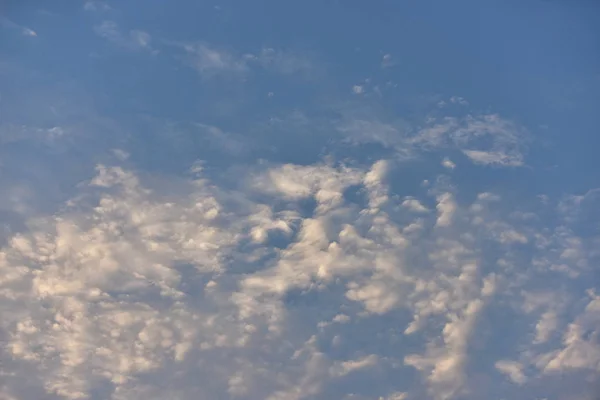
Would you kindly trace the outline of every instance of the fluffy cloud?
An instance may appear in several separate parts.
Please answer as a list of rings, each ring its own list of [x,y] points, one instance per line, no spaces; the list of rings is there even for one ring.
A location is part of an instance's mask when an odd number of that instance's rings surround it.
[[[443,166],[448,169],[454,169],[456,166],[457,165],[448,158],[444,158],[442,162],[442,166]]]
[[[523,366],[520,363],[512,361],[503,360],[496,362],[495,367],[501,372],[507,375],[513,382],[518,384],[522,384],[526,382],[526,377],[522,371]]]
[[[596,268],[600,260],[599,189],[567,195],[533,192],[548,185],[509,185],[519,166],[533,179],[548,159],[539,148],[526,158],[532,133],[517,122],[543,118],[543,103],[508,118],[481,104],[448,94],[430,95],[429,89],[447,87],[432,68],[436,52],[377,48],[377,32],[356,42],[342,30],[356,25],[356,12],[328,6],[318,11],[316,32],[322,31],[333,12],[346,22],[337,36],[350,39],[339,47],[334,36],[303,34],[305,10],[296,8],[288,24],[290,7],[271,7],[268,20],[240,4],[189,2],[167,10],[157,4],[136,4],[83,0],[71,9],[48,4],[43,9],[27,7],[13,15],[39,32],[0,17],[0,26],[26,47],[2,45],[2,118],[0,137],[0,399],[224,399],[469,400],[489,397],[558,400],[577,397],[588,382],[600,381],[600,300]],[[116,50],[158,57],[108,57],[84,71],[75,71],[85,54],[97,58],[102,43]],[[76,38],[62,55],[65,68],[55,68],[55,49],[65,35]],[[94,21],[92,29],[75,18],[62,18],[76,11]],[[275,21],[277,37],[255,25]],[[153,20],[149,32],[127,28]],[[122,71],[125,65],[141,73],[136,78]],[[539,142],[554,136],[548,120],[547,133]],[[580,188],[585,173],[573,184]],[[499,81],[510,82],[510,71]]]
[[[434,190],[424,202],[437,202],[438,214],[432,213],[416,198],[398,199],[391,195],[387,182],[394,164],[381,160],[367,168],[332,165],[261,165],[248,170],[247,184],[226,190],[215,185],[196,167],[194,180],[155,180],[118,167],[98,166],[94,179],[56,215],[29,220],[27,231],[13,235],[2,249],[0,290],[5,357],[33,372],[35,380],[27,384],[66,399],[89,398],[99,391],[114,399],[147,397],[212,398],[223,395],[248,398],[290,399],[320,398],[349,378],[414,367],[433,397],[447,400],[469,390],[472,362],[487,362],[514,382],[526,386],[525,367],[542,377],[558,371],[580,370],[599,371],[600,349],[594,340],[598,326],[598,296],[589,291],[587,304],[573,321],[563,325],[559,316],[563,309],[577,305],[566,298],[561,302],[549,302],[528,287],[536,282],[536,271],[528,271],[530,277],[508,267],[516,246],[537,246],[525,240],[506,240],[517,228],[496,222],[493,210],[500,198],[482,192],[472,204],[462,204],[447,192]],[[512,357],[485,359],[472,346],[481,340],[478,328],[488,309],[505,295],[520,287],[526,299],[523,308],[512,311],[540,318],[528,337],[533,350],[518,361],[507,361]],[[422,346],[408,347],[390,344],[383,354],[350,347],[344,354],[331,350],[344,345],[356,329],[366,329],[371,319],[403,312],[410,318],[396,321],[395,334],[421,340]],[[537,257],[564,254],[560,241],[546,240]],[[22,375],[8,376],[6,393],[25,394]],[[412,387],[402,385],[381,393],[381,398],[403,398]],[[361,186],[367,199],[364,204],[346,196],[347,188]],[[506,254],[490,255],[483,250],[495,242]],[[181,383],[178,388],[160,385],[164,381]],[[540,274],[561,274],[547,267]],[[395,338],[383,330],[385,341]],[[315,208],[305,208],[311,198]]]

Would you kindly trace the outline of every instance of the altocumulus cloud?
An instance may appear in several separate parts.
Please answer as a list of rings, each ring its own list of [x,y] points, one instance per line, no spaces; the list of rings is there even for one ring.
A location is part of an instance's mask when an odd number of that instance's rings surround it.
[[[420,55],[368,37],[363,43],[378,43],[376,53],[356,44],[344,18],[339,18],[344,45],[320,31],[299,44],[288,37],[306,25],[306,15],[296,9],[291,22],[279,25],[234,3],[213,5],[180,3],[181,9],[136,5],[86,0],[77,5],[89,23],[70,25],[62,9],[5,17],[0,22],[24,52],[0,46],[1,61],[0,194],[0,399],[156,399],[357,400],[584,399],[590,383],[600,379],[599,190],[559,190],[540,196],[534,183],[523,185],[520,176],[548,177],[531,172],[541,165],[538,128],[511,114],[510,107],[491,107],[481,97],[409,92],[424,82],[435,81],[418,62]],[[76,39],[59,70],[39,47],[58,45],[68,35]],[[415,35],[422,37],[411,24],[400,24]],[[81,53],[94,62],[82,68]],[[247,18],[255,35],[245,35]],[[21,23],[34,27],[39,37],[34,36]],[[63,22],[66,34],[53,35]],[[264,33],[278,25],[276,34]]]
[[[421,201],[437,207],[437,214],[428,210],[416,199],[395,199],[385,179],[398,166],[383,159],[370,166],[352,167],[325,162],[313,165],[259,165],[249,171],[245,186],[223,189],[196,169],[196,178],[160,182],[119,166],[97,166],[96,174],[57,215],[29,219],[27,232],[13,235],[0,252],[3,346],[4,395],[18,396],[24,380],[62,398],[87,398],[100,389],[113,398],[213,398],[221,396],[278,399],[318,398],[333,387],[340,398],[353,392],[343,390],[356,376],[378,373],[402,375],[415,368],[421,379],[369,388],[381,398],[400,398],[423,384],[434,398],[447,399],[468,392],[475,357],[508,331],[521,333],[501,357],[477,360],[521,386],[530,379],[545,380],[558,373],[598,372],[600,361],[598,295],[590,287],[560,299],[548,288],[541,289],[535,281],[557,275],[584,285],[594,244],[571,233],[567,224],[541,230],[502,214],[501,199],[484,192],[471,203],[461,203],[443,188],[432,187]],[[386,345],[357,347],[351,341],[383,316],[397,316],[377,338]],[[500,308],[524,319],[522,325],[503,326],[502,331],[485,332],[486,310]],[[365,193],[366,203],[349,200],[346,189],[357,186]],[[513,294],[523,299],[524,307],[511,306]],[[315,205],[308,214],[304,206],[311,198]],[[530,343],[526,354],[516,351],[525,343]],[[408,337],[422,344],[407,347]],[[557,315],[569,307],[577,312]]]

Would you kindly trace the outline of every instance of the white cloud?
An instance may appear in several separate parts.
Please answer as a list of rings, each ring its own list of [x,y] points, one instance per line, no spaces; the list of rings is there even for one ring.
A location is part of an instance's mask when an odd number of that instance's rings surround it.
[[[31,29],[29,28],[23,28],[22,31],[23,35],[27,36],[36,37],[37,35],[37,33]]]
[[[112,152],[118,160],[123,161],[127,160],[129,157],[131,155],[127,152],[121,149],[113,149]]]
[[[291,52],[270,48],[264,48],[255,54],[251,53],[241,54],[203,42],[191,44],[175,45],[183,48],[187,53],[189,63],[203,76],[209,78],[217,75],[234,76],[243,76],[258,67],[268,71],[283,75],[301,75],[308,78],[315,70],[313,63],[308,57]]]
[[[448,158],[444,158],[442,162],[442,166],[443,166],[448,169],[454,169],[456,166],[456,164],[449,159]]]
[[[527,379],[523,372],[523,367],[519,362],[504,360],[502,360],[495,363],[495,367],[501,372],[509,377],[511,381],[520,385],[524,384]]]
[[[41,390],[67,398],[82,398],[103,389],[106,398],[199,398],[199,386],[211,398],[229,396],[272,399],[345,398],[345,380],[373,379],[373,371],[396,375],[405,367],[416,368],[432,398],[449,399],[465,394],[474,382],[468,371],[473,358],[496,368],[523,387],[537,370],[541,380],[557,372],[598,371],[600,349],[594,341],[598,325],[599,297],[590,291],[585,303],[573,302],[550,287],[543,293],[527,286],[544,285],[543,276],[558,273],[549,268],[524,270],[527,260],[514,250],[526,246],[550,266],[558,258],[569,264],[588,258],[586,242],[560,230],[539,232],[535,243],[518,239],[527,226],[508,226],[497,195],[482,193],[469,205],[448,192],[431,191],[426,198],[397,198],[386,183],[399,165],[381,160],[367,167],[350,167],[324,163],[306,165],[261,163],[236,176],[249,184],[227,189],[210,180],[198,163],[192,180],[150,177],[118,167],[98,166],[96,174],[58,214],[29,220],[29,230],[12,234],[0,252],[0,330],[7,339],[2,357],[22,362],[37,379]],[[512,321],[509,335],[493,326],[487,343],[479,331],[490,307],[502,309]],[[508,361],[514,354],[488,359],[482,345],[493,347],[497,337],[515,341],[515,349],[529,346],[518,361]],[[388,387],[372,396],[392,399],[412,396],[405,388]],[[369,201],[353,203],[344,192],[356,185]],[[8,394],[20,399],[19,377],[8,377]],[[561,320],[568,306],[579,310],[566,326]],[[422,202],[437,201],[437,213],[428,212]],[[498,255],[485,252],[490,246],[499,248]],[[305,209],[308,198],[315,203],[314,209]],[[474,216],[482,219],[475,229],[471,221]],[[376,329],[376,336],[362,336],[368,330]],[[515,309],[501,308],[516,301]]]
[[[417,213],[425,213],[429,212],[429,209],[422,204],[419,200],[411,198],[407,198],[409,199],[405,199],[402,203],[402,206],[405,207],[410,210]]]
[[[24,26],[22,26],[12,21],[5,17],[1,16],[0,17],[0,26],[6,28],[10,29],[14,29],[20,31],[23,36],[34,37],[38,36],[37,35],[36,31]]]
[[[387,68],[392,66],[396,64],[393,59],[392,55],[388,53],[383,55],[381,63],[382,68]]]
[[[107,20],[96,26],[94,28],[95,33],[99,36],[121,47],[131,50],[144,50],[153,51],[151,44],[151,36],[146,32],[138,30],[130,30],[127,34],[123,34],[115,22]]]
[[[541,318],[535,326],[536,330],[534,342],[537,344],[547,342],[558,327],[558,319],[557,315],[555,311],[550,310],[542,314]]]
[[[376,365],[378,361],[378,357],[372,354],[361,358],[356,360],[345,361],[338,363],[331,368],[330,373],[335,376],[343,376],[356,371],[367,368],[370,368]]]
[[[262,49],[258,54],[250,56],[248,60],[256,62],[264,68],[271,71],[284,75],[301,74],[305,74],[306,77],[315,70],[315,66],[308,56],[303,55],[288,51],[284,51],[268,47]]]
[[[385,397],[385,399],[381,397],[380,398],[379,400],[405,400],[407,397],[407,393],[399,392],[395,392]]]
[[[364,93],[364,87],[361,85],[354,85],[352,89],[355,94],[360,94]]]
[[[453,96],[450,98],[450,102],[454,104],[464,105],[465,106],[470,104],[463,98],[459,96]]]
[[[347,140],[356,144],[371,143],[378,143],[385,147],[395,149],[400,158],[415,158],[419,153],[450,148],[456,148],[468,157],[474,164],[510,167],[522,166],[524,162],[524,154],[529,135],[525,129],[494,114],[476,116],[432,118],[425,126],[416,129],[407,124],[391,123],[385,123],[377,120],[359,119],[352,115],[348,116],[338,124],[337,128],[339,132],[345,135]],[[444,165],[449,167],[449,162]]]
[[[187,111],[198,111],[203,121],[221,121],[227,128],[189,122],[172,123],[164,141],[130,134],[81,142],[78,135],[91,131],[82,116],[52,97],[41,102],[53,107],[38,127],[22,128],[19,116],[3,125],[0,135],[0,316],[0,399],[259,399],[470,400],[497,392],[510,399],[533,395],[542,387],[550,400],[563,398],[552,390],[559,384],[569,389],[600,378],[600,298],[592,289],[596,286],[600,239],[596,227],[599,190],[555,200],[550,194],[539,201],[529,192],[486,179],[469,179],[463,172],[485,166],[523,166],[528,135],[524,128],[494,114],[468,115],[468,102],[458,96],[445,99],[444,108],[431,110],[425,122],[381,117],[389,108],[356,95],[333,82],[357,108],[298,109],[289,117],[255,125],[198,108],[210,94]],[[248,55],[228,47],[202,42],[176,47],[202,76],[250,77],[254,74],[312,78],[318,68],[311,57],[282,49],[258,48]],[[131,31],[108,21],[96,27],[98,34],[115,45],[131,50],[151,50],[157,41],[144,31]],[[276,79],[259,79],[262,86],[250,85],[237,94],[251,90],[275,112],[289,102],[289,90]],[[180,175],[171,172],[188,160],[169,149],[171,139],[199,160]],[[363,86],[385,98],[391,85],[375,76]],[[29,176],[34,175],[60,180],[60,197],[54,194]],[[82,182],[86,164],[100,159],[125,166],[98,165],[95,174]],[[87,11],[102,12],[102,2],[81,2]],[[326,156],[324,161],[312,162],[305,145]],[[103,116],[100,121],[104,132],[120,124]],[[66,169],[77,172],[77,179],[61,184]],[[253,105],[251,119],[271,118]],[[217,19],[230,18],[232,12],[223,4]],[[381,67],[391,66],[397,58],[385,54]],[[316,84],[299,88],[312,99]],[[328,135],[337,128],[345,143]],[[88,158],[82,167],[70,157]],[[26,91],[24,99],[33,102],[36,96]],[[77,125],[62,124],[64,115]],[[151,170],[134,169],[151,162]],[[265,100],[271,88],[278,96]],[[459,163],[461,174],[449,172]],[[268,160],[249,161],[257,154]]]
[[[463,153],[472,160],[475,164],[491,165],[514,166],[521,166],[523,162],[520,156],[511,156],[504,153],[498,152],[491,152],[475,150],[463,150]]]
[[[589,291],[588,295],[590,299],[582,313],[577,316],[567,327],[563,335],[561,348],[539,356],[536,365],[546,373],[562,372],[573,369],[577,370],[586,369],[599,373],[600,371],[600,345],[597,341],[597,338],[600,334],[600,297],[596,296],[594,292]]]
[[[197,43],[197,44],[184,45],[184,49],[187,53],[191,64],[201,75],[210,76],[221,73],[232,73],[236,74],[245,72],[248,68],[246,60],[237,57],[225,50],[212,47],[205,43]]]
[[[444,193],[437,197],[438,203],[436,207],[438,211],[438,216],[437,220],[436,225],[444,227],[450,225],[452,221],[455,212],[457,208],[456,204],[451,193]]]
[[[84,3],[83,9],[87,11],[97,12],[100,11],[108,11],[112,9],[109,5],[102,1],[90,0],[89,0]]]

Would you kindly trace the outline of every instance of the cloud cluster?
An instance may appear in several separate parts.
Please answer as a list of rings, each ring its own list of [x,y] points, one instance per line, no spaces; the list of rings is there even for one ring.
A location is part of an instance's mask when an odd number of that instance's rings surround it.
[[[217,186],[197,167],[195,179],[167,179],[141,175],[118,167],[98,166],[95,177],[56,215],[31,219],[26,230],[11,236],[0,252],[1,337],[5,397],[21,398],[28,393],[63,398],[243,398],[258,399],[361,398],[359,382],[381,399],[407,399],[422,388],[438,400],[468,394],[476,363],[521,387],[533,377],[543,380],[555,373],[600,372],[599,297],[583,285],[593,256],[590,238],[577,237],[565,224],[548,231],[503,214],[500,197],[483,192],[470,204],[461,202],[443,187],[432,187],[426,197],[397,198],[386,182],[395,164],[382,160],[367,167],[351,167],[329,162],[311,165],[261,164],[249,169],[243,186],[227,189]],[[525,320],[525,325],[507,326],[507,321],[495,321],[491,333],[484,334],[488,310],[499,308]],[[569,296],[558,297],[548,288],[544,293],[536,284],[566,276]],[[409,374],[412,368],[423,379],[376,386],[378,376]],[[507,334],[499,328],[516,333],[516,341],[501,354],[494,354],[494,341]],[[379,326],[375,343],[354,343],[371,326]],[[522,296],[524,307],[510,306],[515,297]],[[578,273],[570,274],[555,266],[560,262]],[[531,349],[519,356],[516,350],[525,343]]]
[[[166,55],[169,73],[181,67],[178,55],[203,78],[195,92],[199,80],[192,73],[190,103],[180,109],[165,107],[170,100],[152,98],[157,104],[143,103],[141,94],[104,88],[98,93],[131,95],[157,114],[98,124],[74,102],[41,101],[53,114],[35,129],[10,120],[0,127],[0,145],[4,145],[0,202],[0,399],[256,399],[439,400],[493,398],[531,399],[533,394],[560,400],[563,393],[600,377],[600,299],[596,269],[600,260],[599,189],[556,199],[506,191],[492,182],[466,181],[464,171],[524,166],[530,134],[525,128],[494,113],[472,114],[464,97],[435,98],[436,107],[420,122],[380,117],[368,104],[385,98],[398,84],[388,80],[345,75],[312,97],[303,85],[324,70],[309,56],[285,49],[255,46],[249,53],[209,41],[170,42],[144,31],[122,29],[116,22],[99,20],[93,31],[106,42],[127,51]],[[198,106],[221,97],[210,91],[231,77],[235,84],[259,77],[269,85],[257,89],[266,103],[250,107],[253,115],[225,119]],[[402,65],[401,57],[387,53],[377,63],[378,72],[390,74]],[[104,18],[113,9],[102,1],[84,1],[82,9]],[[0,18],[1,25],[35,37],[34,31]],[[85,162],[65,161],[61,170],[52,163],[77,153]],[[173,88],[188,87],[178,74],[173,74]],[[326,99],[328,104],[301,104],[308,98]],[[172,171],[197,158],[185,174]],[[90,163],[96,166],[84,182],[79,180]],[[280,76],[301,78],[277,87]],[[286,92],[300,93],[298,109]],[[343,100],[327,91],[343,87]],[[114,110],[126,103],[116,103],[100,109]],[[35,207],[60,199],[59,206]],[[146,161],[156,169],[139,170]],[[38,162],[51,151],[58,156]],[[75,178],[61,176],[68,168]],[[563,391],[551,391],[558,381]]]
[[[410,158],[423,151],[457,149],[475,164],[509,167],[516,167],[524,165],[524,156],[530,135],[525,129],[495,114],[485,114],[476,116],[429,118],[423,126],[412,127],[366,119],[348,118],[341,121],[337,128],[345,137],[349,141],[356,144],[377,143],[387,148],[394,149],[401,157]],[[444,167],[452,168],[453,163],[444,161]]]

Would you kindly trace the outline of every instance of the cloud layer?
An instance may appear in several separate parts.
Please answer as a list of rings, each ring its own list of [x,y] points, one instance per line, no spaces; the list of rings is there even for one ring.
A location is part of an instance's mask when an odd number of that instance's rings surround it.
[[[493,14],[504,22],[495,26],[487,10],[440,3],[431,9],[418,2],[376,2],[365,5],[331,2],[271,3],[265,11],[245,2],[180,2],[172,4],[92,1],[69,5],[18,5],[0,19],[0,28],[7,36],[0,50],[0,399],[64,399],[449,400],[502,399],[588,400],[600,378],[600,250],[600,193],[589,156],[563,156],[578,145],[565,136],[592,120],[586,88],[596,85],[575,54],[588,43],[580,25],[541,22],[555,14],[543,12],[526,19],[527,27],[500,4]],[[483,21],[487,29],[475,35],[472,21]],[[558,57],[548,56],[567,43],[575,44]],[[573,82],[556,74],[571,70]],[[545,81],[562,88],[557,94]]]
[[[243,398],[294,399],[357,396],[361,391],[384,398],[406,398],[421,388],[438,400],[469,394],[480,370],[494,380],[484,390],[493,390],[505,379],[519,386],[552,378],[556,374],[600,373],[599,316],[598,298],[590,284],[594,242],[574,235],[566,221],[552,229],[539,229],[528,221],[504,214],[501,197],[483,192],[471,204],[458,201],[453,193],[432,185],[423,198],[397,198],[385,182],[399,165],[382,160],[366,168],[323,163],[307,166],[286,164],[257,166],[242,180],[248,182],[239,188],[221,189],[195,168],[196,178],[161,181],[115,166],[98,165],[96,174],[57,215],[28,220],[28,231],[11,236],[1,253],[4,356],[5,395],[20,398],[34,388],[66,398],[94,398],[96,392],[112,398]],[[559,279],[562,287],[581,287],[560,298],[542,283]],[[414,369],[420,379],[380,382],[383,376],[405,375]],[[377,339],[357,345],[375,323]],[[511,337],[499,353],[496,340]],[[490,320],[491,311],[505,315],[502,320]],[[364,200],[351,196],[351,190],[359,190]]]

